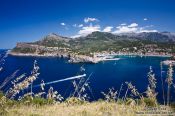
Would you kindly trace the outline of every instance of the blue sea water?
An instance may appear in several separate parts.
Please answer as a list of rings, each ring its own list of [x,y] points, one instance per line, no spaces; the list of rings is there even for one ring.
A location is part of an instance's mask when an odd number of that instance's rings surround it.
[[[38,64],[40,68],[39,72],[40,72],[39,78],[34,82],[34,85],[40,84],[41,80],[48,82],[66,78],[80,74],[80,67],[82,66],[86,69],[84,73],[86,73],[88,77],[93,72],[92,76],[91,76],[89,81],[92,92],[88,92],[91,100],[96,100],[100,98],[104,98],[101,92],[108,92],[109,88],[113,87],[117,90],[119,90],[122,83],[123,83],[123,88],[121,92],[121,97],[125,95],[126,87],[125,82],[131,82],[138,90],[138,91],[143,93],[146,89],[148,85],[148,81],[147,74],[149,71],[149,67],[152,66],[155,76],[157,80],[157,86],[156,90],[158,93],[157,99],[158,97],[159,102],[163,103],[162,96],[162,92],[160,74],[160,62],[168,58],[162,57],[139,57],[120,56],[120,60],[116,61],[109,61],[103,62],[96,64],[81,63],[77,64],[71,64],[67,62],[67,59],[51,57],[44,58],[42,57],[26,57],[8,56],[5,60],[3,67],[4,70],[0,73],[0,85],[5,78],[10,76],[14,71],[19,70],[16,77],[25,72],[27,76],[30,74],[33,67],[34,60],[37,60]],[[72,81],[65,81],[62,82],[46,86],[46,92],[51,85],[55,89],[64,97],[68,97],[73,90]],[[163,71],[164,69],[163,76],[164,82],[165,84],[166,73],[168,67],[163,65]],[[175,90],[172,89],[171,100],[175,102]],[[7,91],[10,86],[9,82],[3,89],[4,92]],[[5,50],[0,50],[0,58],[5,54]],[[39,90],[35,87],[34,90],[36,92]],[[166,93],[166,87],[165,90]],[[175,73],[174,76],[175,78]]]

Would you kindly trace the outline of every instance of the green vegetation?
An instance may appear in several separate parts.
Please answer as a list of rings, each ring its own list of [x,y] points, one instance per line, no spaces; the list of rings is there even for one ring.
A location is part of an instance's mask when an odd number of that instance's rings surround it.
[[[36,51],[36,49],[34,48],[21,48],[15,47],[13,50],[13,52],[22,53],[35,53]]]
[[[30,53],[35,52],[37,48],[31,47],[30,49],[30,45],[35,45],[49,47],[66,48],[70,49],[66,51],[63,52],[69,52],[84,55],[89,55],[94,52],[113,51],[115,52],[122,51],[123,48],[127,48],[129,50],[126,52],[134,52],[133,47],[137,47],[137,52],[141,50],[143,51],[146,48],[145,46],[148,45],[157,45],[156,49],[160,49],[155,52],[163,52],[174,53],[175,45],[175,44],[174,40],[173,40],[167,36],[160,33],[143,33],[140,35],[114,35],[110,33],[96,32],[94,32],[85,37],[76,38],[74,39],[62,37],[54,34],[55,35],[49,35],[47,36],[42,40],[36,42],[30,43],[28,43],[29,47],[27,46],[22,46],[22,47],[17,45],[13,50],[14,52],[25,53]],[[42,54],[48,50],[42,48],[37,51],[41,54]],[[144,52],[148,52],[146,51],[144,51]]]

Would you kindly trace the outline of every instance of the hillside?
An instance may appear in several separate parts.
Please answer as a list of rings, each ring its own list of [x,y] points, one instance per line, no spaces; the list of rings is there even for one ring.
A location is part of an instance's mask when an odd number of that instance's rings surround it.
[[[171,33],[167,32],[163,32],[161,33],[157,32],[143,33],[135,33],[121,34],[115,35],[110,33],[102,32],[94,32],[84,37],[75,38],[71,38],[60,36],[56,34],[52,33],[46,36],[40,40],[35,42],[27,43],[17,43],[16,47],[11,51],[12,56],[13,55],[40,56],[51,56],[68,57],[72,56],[79,60],[77,62],[81,61],[83,62],[91,58],[86,58],[83,56],[87,56],[91,57],[96,53],[112,53],[119,54],[117,53],[127,54],[131,54],[142,55],[146,54],[151,55],[171,55],[175,53],[175,35]],[[81,55],[81,57],[79,56],[76,55]]]

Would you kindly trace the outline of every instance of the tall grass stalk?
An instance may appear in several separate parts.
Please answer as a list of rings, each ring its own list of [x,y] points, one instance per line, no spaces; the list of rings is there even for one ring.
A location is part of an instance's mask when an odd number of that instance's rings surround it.
[[[0,53],[0,74],[2,72],[4,68],[3,69],[3,65],[5,64],[6,59],[8,55],[8,52],[7,54],[8,50],[5,54],[6,55],[1,55]]]
[[[3,67],[0,67],[0,73],[3,69]]]
[[[80,100],[81,100],[85,101],[89,99],[89,97],[86,91],[87,91],[88,88],[93,97],[92,89],[91,91],[89,84],[89,80],[93,73],[91,73],[88,77],[87,79],[83,78],[82,77],[79,81],[75,81],[74,79],[73,84],[74,89],[75,87],[73,94],[70,95],[70,97],[76,97]]]
[[[116,92],[114,88],[109,88],[109,91],[107,93],[101,92],[104,96],[106,101],[109,102],[115,102],[117,99],[117,90]]]
[[[120,87],[120,88],[117,98],[117,102],[119,100],[120,94],[122,90],[123,84],[123,82]]]
[[[163,69],[163,63],[161,61],[160,65],[161,73],[161,81],[162,91],[162,95],[164,104],[165,106],[165,94],[164,87],[163,74],[162,75]]]
[[[124,96],[124,100],[126,100],[129,88],[128,87],[127,85],[127,89]]]
[[[0,90],[11,80],[14,78],[19,71],[20,70],[17,70],[13,72],[10,76],[5,78],[5,79],[0,86]]]
[[[48,91],[47,98],[50,100],[59,100],[56,102],[61,102],[65,99],[56,91],[54,91],[53,87],[50,87]]]
[[[169,107],[170,103],[170,93],[171,85],[173,85],[173,69],[172,64],[170,64],[168,69],[166,81],[168,85],[167,90],[167,104]]]
[[[9,98],[13,98],[21,91],[28,88],[31,84],[32,83],[39,77],[37,76],[41,73],[38,73],[39,67],[37,65],[37,61],[35,61],[34,64],[34,66],[30,76],[27,77],[22,81],[18,83],[16,83],[12,86],[14,87],[12,87],[6,92],[6,96]]]
[[[150,71],[148,73],[148,77],[149,85],[148,85],[146,93],[148,98],[155,100],[156,100],[156,98],[157,94],[155,90],[156,89],[156,85],[157,81],[156,83],[155,73],[154,75],[151,65],[150,67]]]
[[[131,89],[131,94],[135,96],[140,98],[141,100],[142,98],[142,96],[135,87],[136,86],[133,86],[131,82],[125,82],[125,83],[127,86],[130,91]]]

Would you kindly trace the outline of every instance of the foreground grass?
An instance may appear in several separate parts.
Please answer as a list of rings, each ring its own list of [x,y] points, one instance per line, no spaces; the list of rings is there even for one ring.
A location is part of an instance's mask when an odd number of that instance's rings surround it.
[[[109,102],[101,101],[102,102],[97,102],[78,104],[70,104],[68,105],[67,103],[55,104],[45,105],[41,106],[33,105],[21,105],[12,107],[6,110],[9,112],[5,115],[10,116],[137,116],[141,114],[137,114],[137,112],[141,112],[145,111],[145,107],[141,106],[133,106],[121,104],[118,104],[113,102]],[[169,108],[165,108],[164,111],[168,112],[168,111],[172,112],[174,111]],[[170,116],[173,115],[171,116],[175,115],[175,113],[170,113]],[[161,110],[157,111],[155,112],[163,112],[163,110]],[[146,113],[145,115],[141,115],[143,116],[149,116]],[[157,115],[160,116],[160,115],[161,114]]]
[[[100,116],[104,115],[107,116],[134,116],[136,111],[138,111],[142,109],[142,107],[133,107],[135,108],[128,106],[114,103],[100,102],[94,102],[92,103],[88,103],[73,105],[69,105],[64,103],[51,105],[39,106],[35,106],[31,105],[27,106],[21,106],[10,108],[8,111],[8,115],[11,116],[49,116]]]

